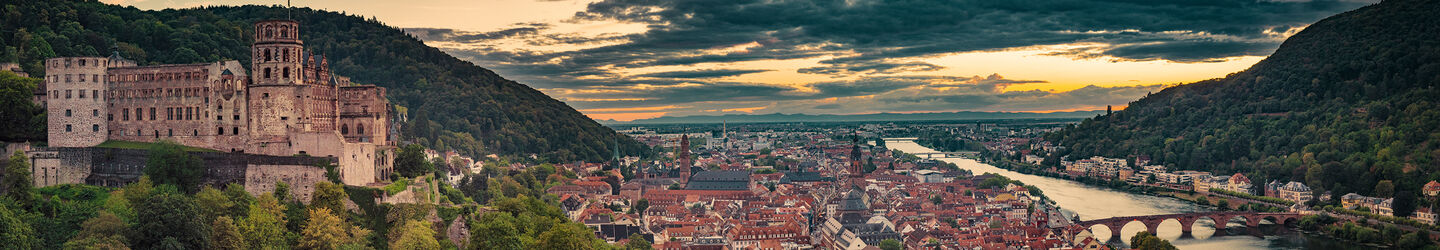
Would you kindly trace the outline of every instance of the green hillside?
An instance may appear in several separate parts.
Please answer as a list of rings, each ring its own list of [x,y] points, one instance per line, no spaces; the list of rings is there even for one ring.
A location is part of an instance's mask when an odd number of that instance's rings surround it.
[[[538,155],[543,161],[604,160],[611,155],[612,141],[620,141],[623,153],[634,154],[648,152],[645,146],[596,123],[570,107],[532,88],[504,78],[491,71],[455,58],[376,20],[339,13],[301,8],[288,13],[302,24],[302,37],[307,48],[327,56],[336,74],[352,77],[355,82],[379,85],[388,88],[392,103],[408,108],[410,121],[404,125],[404,139],[418,142],[432,148],[453,149],[473,155],[489,154]],[[88,1],[20,0],[6,2],[0,10],[0,62],[18,62],[33,76],[43,75],[41,59],[58,56],[91,56],[108,55],[113,47],[144,65],[229,60],[238,60],[248,65],[252,21],[287,17],[286,8],[261,6],[215,7],[175,10],[147,11]]]
[[[1286,180],[1303,181],[1318,191],[1332,191],[1336,197],[1349,193],[1396,198],[1396,215],[1407,216],[1419,201],[1419,188],[1426,182],[1440,178],[1440,100],[1440,14],[1440,0],[1391,0],[1327,18],[1290,37],[1273,55],[1244,71],[1214,79],[1169,88],[1131,103],[1127,109],[1108,116],[1098,116],[1046,137],[1069,148],[1062,153],[1073,158],[1097,155],[1113,157],[1144,155],[1173,168],[1247,174],[1254,181]]]

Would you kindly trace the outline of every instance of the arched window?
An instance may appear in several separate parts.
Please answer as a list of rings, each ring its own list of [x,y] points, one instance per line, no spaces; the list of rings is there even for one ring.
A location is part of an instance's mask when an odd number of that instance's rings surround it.
[[[365,134],[363,124],[357,124],[357,129],[356,127],[357,133],[358,134]]]
[[[348,134],[348,126],[346,124],[342,124],[341,127],[341,133],[344,134]]]
[[[192,130],[192,136],[198,136],[198,129],[196,130]]]
[[[280,31],[280,37],[283,38],[288,38],[289,36],[289,29],[288,25],[286,26],[281,26]]]
[[[217,127],[217,135],[224,135],[223,130],[224,132],[223,127]]]
[[[265,29],[265,38],[269,38],[273,37],[274,30],[272,29],[270,28],[272,27],[267,26]]]

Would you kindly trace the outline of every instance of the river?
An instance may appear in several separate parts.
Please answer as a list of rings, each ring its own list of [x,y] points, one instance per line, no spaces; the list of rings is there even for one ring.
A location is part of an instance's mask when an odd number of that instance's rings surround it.
[[[1069,216],[1077,215],[1083,220],[1089,220],[1113,217],[1184,213],[1206,211],[1211,209],[1174,198],[1135,194],[1098,187],[1089,186],[1074,181],[1020,173],[999,168],[970,159],[958,158],[945,158],[941,160],[955,164],[976,174],[994,173],[1038,187]],[[1314,235],[1287,230],[1277,225],[1262,225],[1258,230],[1268,232],[1259,237],[1246,229],[1233,227],[1217,237],[1213,225],[1206,220],[1195,222],[1191,236],[1182,236],[1179,222],[1169,221],[1161,224],[1157,233],[1159,237],[1169,240],[1180,249],[1367,249],[1371,248]],[[938,152],[910,141],[887,141],[887,147],[908,153]],[[1121,229],[1123,241],[1128,242],[1130,236],[1144,230],[1144,226],[1137,222],[1128,225]],[[1091,230],[1101,239],[1108,239],[1111,232],[1100,225]]]

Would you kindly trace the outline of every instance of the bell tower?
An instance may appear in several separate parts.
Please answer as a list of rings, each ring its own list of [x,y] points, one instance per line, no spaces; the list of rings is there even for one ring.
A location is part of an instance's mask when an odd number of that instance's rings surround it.
[[[255,23],[254,43],[252,44],[251,79],[247,93],[251,112],[249,121],[252,136],[263,141],[267,138],[283,137],[287,135],[287,131],[293,128],[300,128],[303,118],[304,89],[302,85],[304,79],[301,57],[303,50],[303,43],[299,36],[299,22],[292,20],[264,20]]]

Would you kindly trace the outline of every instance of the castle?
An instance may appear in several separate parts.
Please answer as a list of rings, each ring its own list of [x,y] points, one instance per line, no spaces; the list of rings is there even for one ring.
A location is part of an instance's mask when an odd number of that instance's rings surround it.
[[[48,113],[48,146],[52,148],[88,148],[109,141],[153,142],[166,140],[189,146],[243,155],[276,156],[314,156],[335,160],[344,184],[363,185],[385,181],[392,171],[395,134],[392,129],[392,115],[384,87],[351,83],[348,78],[331,74],[327,58],[304,49],[299,23],[292,20],[267,20],[255,22],[250,72],[239,61],[140,66],[116,53],[108,57],[70,57],[50,58],[45,61],[46,74],[37,96]],[[70,180],[55,179],[56,183],[82,182],[73,171],[41,169],[36,172],[38,183],[43,175],[70,173]]]

